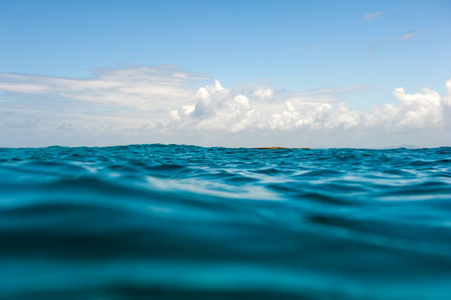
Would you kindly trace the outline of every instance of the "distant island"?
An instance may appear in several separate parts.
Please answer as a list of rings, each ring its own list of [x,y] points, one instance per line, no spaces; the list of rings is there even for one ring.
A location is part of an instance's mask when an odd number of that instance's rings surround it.
[[[307,150],[312,148],[305,147],[297,148],[281,147],[256,147],[251,149],[260,149],[264,150],[271,149],[307,149]]]
[[[415,145],[411,144],[403,144],[401,145],[389,146],[378,148],[376,149],[397,149],[401,148],[412,149],[418,149],[419,147]]]

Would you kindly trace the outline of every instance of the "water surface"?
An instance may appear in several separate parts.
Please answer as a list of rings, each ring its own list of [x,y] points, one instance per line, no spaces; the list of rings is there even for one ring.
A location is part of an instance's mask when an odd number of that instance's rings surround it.
[[[132,145],[100,148],[74,148],[60,147],[12,149],[0,148],[0,299],[265,299],[451,299],[451,148],[374,150],[356,149],[276,149],[272,150],[213,148],[173,145]]]

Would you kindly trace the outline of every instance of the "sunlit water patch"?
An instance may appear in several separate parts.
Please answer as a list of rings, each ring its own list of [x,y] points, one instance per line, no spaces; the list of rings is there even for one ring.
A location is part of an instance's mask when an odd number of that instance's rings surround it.
[[[211,148],[171,145],[133,145],[101,148],[78,148],[52,147],[36,149],[0,149],[0,299],[7,299],[258,299],[290,298],[325,299],[451,299],[451,148],[375,150],[351,149],[276,149],[272,150]]]

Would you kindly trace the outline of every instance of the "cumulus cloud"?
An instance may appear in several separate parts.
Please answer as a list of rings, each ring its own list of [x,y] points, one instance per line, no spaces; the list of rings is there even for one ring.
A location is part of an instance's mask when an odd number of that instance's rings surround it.
[[[398,88],[394,90],[393,94],[400,103],[401,104],[397,106],[390,104],[385,104],[382,109],[376,108],[372,111],[375,113],[371,116],[375,125],[402,130],[409,130],[427,128],[437,128],[444,125],[443,122],[443,108],[445,104],[443,98],[438,93],[427,88],[424,88],[421,93],[407,94],[403,88]]]
[[[253,98],[264,100],[268,100],[273,99],[274,95],[274,90],[269,88],[260,88],[256,90],[252,93]]]
[[[195,104],[181,107],[177,110],[170,112],[171,116],[178,116],[172,120],[178,120],[177,124],[172,123],[171,125],[177,128],[186,127],[194,128],[198,130],[215,131],[226,131],[235,132],[243,130],[249,127],[252,123],[252,117],[253,111],[246,96],[242,95],[234,95],[229,89],[225,89],[216,78],[213,85],[207,85],[199,88],[196,94],[197,100]]]
[[[371,21],[378,17],[383,16],[381,15],[388,13],[385,11],[379,11],[377,12],[369,13],[364,15],[363,18],[366,21]]]
[[[451,79],[449,80],[447,80],[445,84],[447,91],[447,96],[443,98],[444,102],[449,106],[451,106]]]
[[[0,102],[1,112],[0,125],[1,133],[15,139],[35,137],[54,139],[78,139],[85,141],[89,138],[96,144],[100,137],[108,135],[110,140],[121,140],[115,143],[176,142],[188,137],[193,139],[191,143],[198,143],[199,136],[210,135],[218,144],[227,144],[221,137],[256,133],[260,135],[283,134],[287,135],[309,133],[316,137],[326,134],[339,136],[347,132],[361,131],[371,135],[376,132],[387,133],[442,129],[450,127],[451,99],[451,79],[446,82],[447,95],[441,96],[438,92],[425,88],[417,93],[408,93],[401,87],[394,90],[393,94],[396,104],[374,105],[371,111],[361,111],[353,109],[344,101],[349,95],[362,93],[367,87],[359,85],[299,92],[277,90],[270,86],[258,85],[240,85],[239,89],[225,87],[216,79],[178,70],[171,66],[103,70],[96,77],[89,79],[75,79],[9,74],[0,74],[0,91],[10,93],[9,101]],[[249,136],[239,144],[245,146],[251,142]],[[24,135],[17,134],[21,129]]]
[[[371,130],[376,129],[385,129],[391,131],[415,130],[420,128],[435,128],[443,126],[443,106],[449,102],[449,97],[442,97],[436,92],[425,88],[421,93],[409,94],[402,88],[396,88],[393,94],[398,101],[398,105],[386,104],[381,107],[375,106],[371,112],[364,112],[351,109],[343,102],[334,102],[330,94],[349,93],[361,91],[361,87],[355,86],[338,89],[332,89],[320,90],[308,93],[287,93],[285,100],[280,100],[268,102],[261,102],[261,89],[250,99],[242,95],[235,95],[229,90],[222,87],[216,79],[216,85],[208,85],[199,89],[197,93],[198,100],[193,109],[189,110],[184,107],[170,113],[178,127],[190,128],[198,130],[234,132],[246,130],[264,129],[270,131],[309,130],[346,130],[355,128]],[[446,83],[449,89],[451,80]]]
[[[413,30],[399,37],[400,42],[401,41],[404,41],[412,38],[419,33],[417,32],[419,31]]]

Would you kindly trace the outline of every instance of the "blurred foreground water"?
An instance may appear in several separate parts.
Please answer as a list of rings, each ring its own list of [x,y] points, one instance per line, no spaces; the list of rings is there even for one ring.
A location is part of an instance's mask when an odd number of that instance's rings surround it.
[[[276,149],[272,150],[213,148],[172,145],[133,145],[101,148],[70,148],[64,147],[0,149],[0,299],[276,299],[451,299],[451,148],[374,150],[356,149]]]

